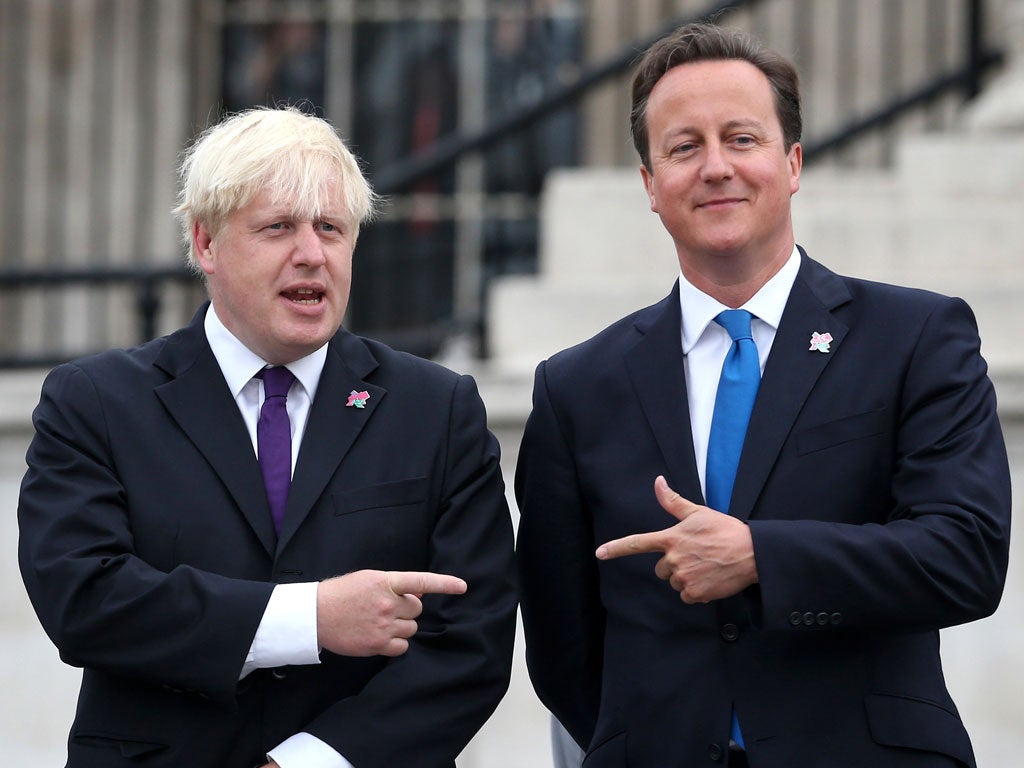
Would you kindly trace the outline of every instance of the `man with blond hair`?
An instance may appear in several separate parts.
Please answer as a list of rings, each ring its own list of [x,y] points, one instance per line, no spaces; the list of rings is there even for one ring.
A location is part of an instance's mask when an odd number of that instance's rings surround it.
[[[235,115],[204,133],[186,154],[181,170],[180,217],[192,267],[204,278],[210,298],[187,327],[134,349],[112,351],[57,367],[44,382],[19,507],[21,570],[34,607],[65,662],[84,668],[78,709],[68,742],[68,767],[201,765],[207,768],[449,766],[497,705],[508,684],[515,623],[511,528],[494,440],[473,380],[341,329],[350,289],[352,255],[360,225],[373,214],[375,198],[351,153],[326,121],[292,109],[258,109]]]

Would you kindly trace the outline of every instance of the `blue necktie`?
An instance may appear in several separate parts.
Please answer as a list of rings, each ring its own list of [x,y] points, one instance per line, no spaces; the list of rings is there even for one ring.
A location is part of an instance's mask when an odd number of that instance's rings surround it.
[[[751,334],[751,314],[745,310],[725,310],[714,319],[728,331],[733,342],[723,364],[716,396],[708,446],[705,483],[707,505],[728,514],[734,481],[750,415],[760,382],[760,368],[757,348]]]
[[[745,310],[725,310],[714,319],[729,332],[732,342],[722,367],[714,408],[709,438],[705,481],[707,506],[725,513],[729,511],[736,472],[750,416],[760,381],[760,369],[758,351],[751,333],[751,314]],[[744,746],[737,715],[733,710],[730,738],[740,746]]]
[[[295,377],[286,367],[264,368],[257,376],[263,379],[265,396],[257,424],[257,445],[258,459],[263,477],[275,531],[279,533],[284,515],[291,481],[291,428],[286,406],[288,392]]]

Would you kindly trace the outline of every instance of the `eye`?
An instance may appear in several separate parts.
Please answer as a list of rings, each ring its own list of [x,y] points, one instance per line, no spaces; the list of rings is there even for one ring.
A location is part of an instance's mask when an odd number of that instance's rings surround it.
[[[742,135],[734,137],[733,142],[738,145],[743,146],[748,146],[756,143],[754,137],[749,135]]]
[[[275,222],[268,225],[267,229],[276,231],[283,230],[287,225],[283,222]]]
[[[333,224],[329,222],[320,222],[320,227],[323,231],[328,232],[336,232],[340,230]]]

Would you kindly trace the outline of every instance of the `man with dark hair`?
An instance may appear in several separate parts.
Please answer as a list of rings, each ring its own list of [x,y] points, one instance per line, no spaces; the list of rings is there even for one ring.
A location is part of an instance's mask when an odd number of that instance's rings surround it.
[[[203,276],[211,299],[186,328],[131,350],[115,350],[57,367],[44,382],[18,510],[21,572],[40,621],[67,663],[84,668],[78,706],[68,743],[68,768],[197,766],[201,768],[331,768],[454,765],[455,758],[494,710],[508,686],[515,626],[512,535],[497,451],[473,380],[341,329],[349,294],[353,250],[361,225],[373,212],[374,195],[351,153],[327,121],[290,109],[256,109],[233,116],[205,132],[184,157],[179,215],[192,267]]]
[[[998,606],[1007,568],[1011,497],[1006,453],[973,315],[963,300],[835,275],[796,246],[790,209],[802,166],[798,82],[793,66],[739,31],[690,24],[652,46],[639,65],[633,88],[632,130],[651,207],[673,238],[681,273],[669,297],[620,320],[591,339],[540,364],[517,470],[516,492],[521,511],[518,552],[529,669],[541,699],[588,754],[586,766],[929,768],[975,765],[971,743],[942,679],[938,630],[987,616]]]

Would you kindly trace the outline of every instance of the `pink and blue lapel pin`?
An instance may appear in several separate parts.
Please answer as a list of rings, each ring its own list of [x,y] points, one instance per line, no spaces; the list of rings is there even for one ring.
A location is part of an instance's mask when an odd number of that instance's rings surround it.
[[[833,340],[831,334],[827,332],[823,334],[816,331],[814,331],[810,340],[810,344],[809,351],[817,351],[822,353],[826,353],[830,352],[830,345]]]
[[[370,398],[368,391],[358,391],[352,390],[349,395],[348,399],[346,403],[346,407],[354,407],[363,409]]]

